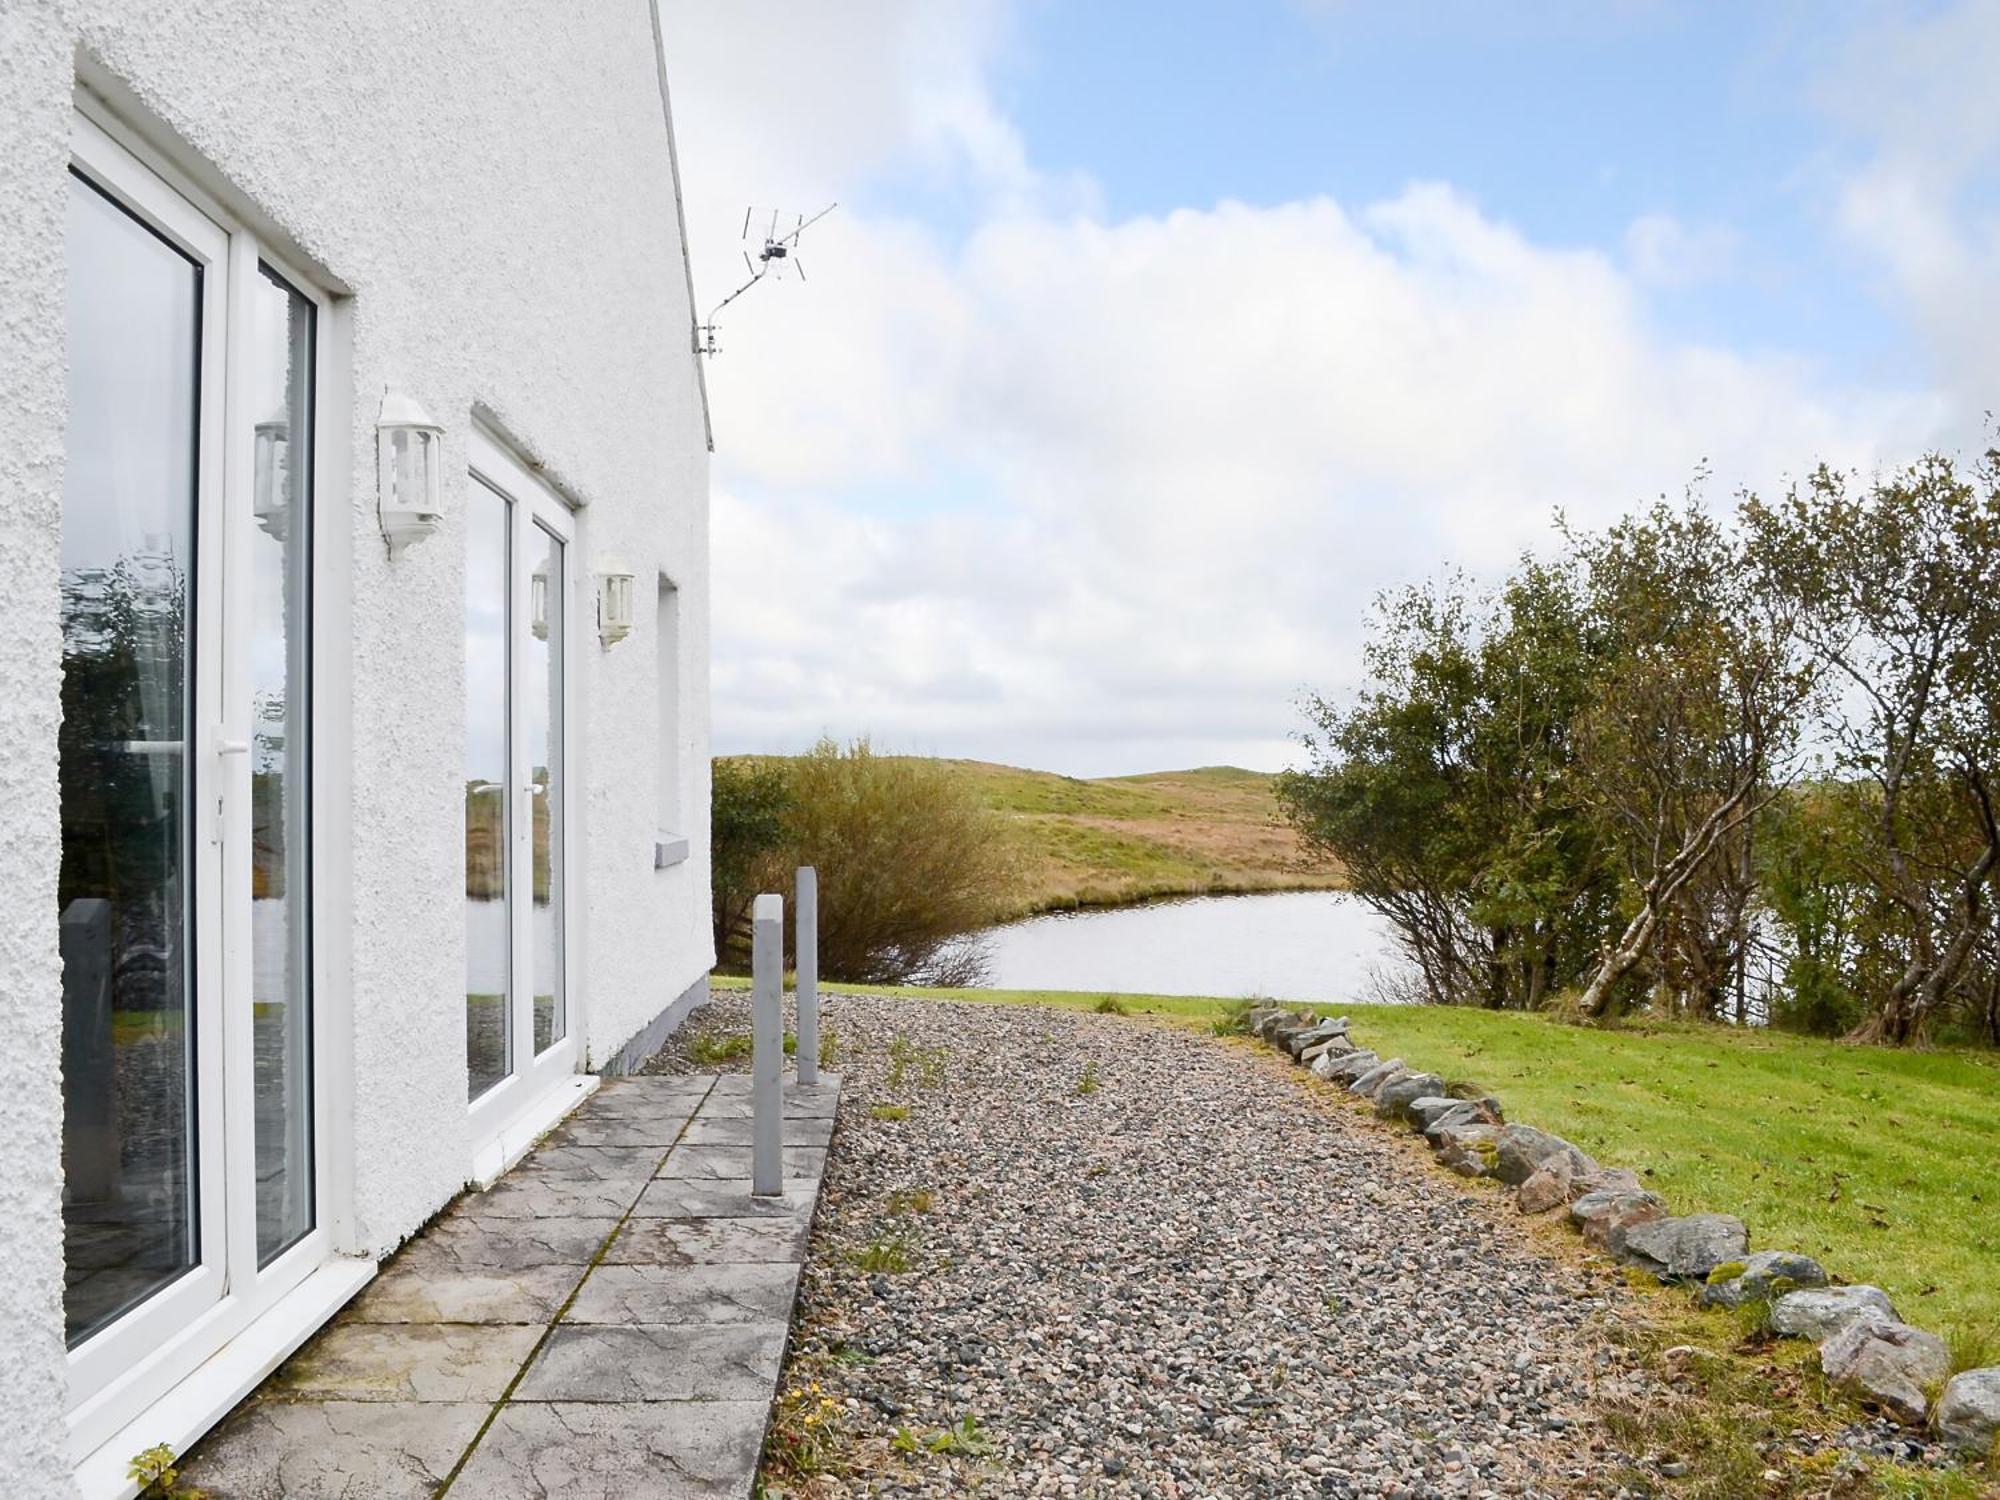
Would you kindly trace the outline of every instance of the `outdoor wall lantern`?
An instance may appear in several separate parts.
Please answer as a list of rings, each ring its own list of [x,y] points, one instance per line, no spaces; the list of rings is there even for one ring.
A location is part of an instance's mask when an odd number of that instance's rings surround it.
[[[613,556],[600,559],[598,578],[598,618],[601,643],[607,650],[627,637],[633,628],[633,604],[635,575],[631,568]]]
[[[392,558],[412,543],[429,537],[441,523],[442,430],[413,398],[392,391],[385,392],[377,424],[378,460],[378,501],[381,527]]]
[[[530,629],[536,640],[547,641],[549,634],[549,590],[550,576],[548,562],[544,559],[530,573]]]
[[[254,466],[253,511],[255,522],[266,534],[281,543],[286,540],[290,494],[289,457],[289,421],[287,409],[282,407],[254,427]]]

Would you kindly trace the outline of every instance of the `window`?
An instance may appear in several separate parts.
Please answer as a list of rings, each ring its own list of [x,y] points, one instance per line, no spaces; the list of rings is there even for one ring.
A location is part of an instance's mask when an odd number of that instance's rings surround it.
[[[686,860],[688,850],[686,831],[682,826],[681,775],[680,592],[664,574],[660,578],[657,603],[656,666],[657,711],[656,868],[665,868]]]
[[[69,411],[61,535],[62,722],[58,739],[62,848],[56,911],[63,966],[65,1304],[72,1442],[88,1452],[325,1264],[313,1017],[312,679],[313,541],[322,321],[328,303],[221,209],[86,101],[74,121],[67,229]]]

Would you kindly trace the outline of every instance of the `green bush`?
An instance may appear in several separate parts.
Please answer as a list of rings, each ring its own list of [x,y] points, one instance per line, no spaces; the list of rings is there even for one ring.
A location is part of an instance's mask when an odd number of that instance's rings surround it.
[[[758,891],[776,891],[795,901],[793,871],[808,864],[819,872],[819,967],[824,978],[857,983],[973,984],[983,977],[983,953],[969,935],[989,924],[1008,899],[1014,874],[1012,837],[971,781],[947,764],[925,759],[877,755],[865,737],[845,746],[824,739],[806,756],[784,761],[717,761],[715,781],[717,951],[740,964],[747,953],[747,913]]]
[[[747,958],[750,909],[755,896],[784,868],[782,855],[791,837],[789,817],[793,803],[784,764],[741,758],[717,758],[712,765],[711,848],[712,917],[718,958]]]

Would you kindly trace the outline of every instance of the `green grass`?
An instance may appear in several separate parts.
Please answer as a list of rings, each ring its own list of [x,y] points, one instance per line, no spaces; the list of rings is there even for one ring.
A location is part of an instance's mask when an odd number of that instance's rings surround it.
[[[1008,920],[1047,911],[1119,905],[1173,896],[1340,887],[1339,867],[1309,855],[1280,814],[1270,774],[1228,766],[1089,780],[978,761],[946,761],[953,773],[966,779],[1013,833],[1019,853],[1012,890],[997,904],[993,920]]]
[[[1890,1050],[1770,1033],[1691,1025],[1583,1029],[1532,1016],[1450,1008],[1348,1005],[1358,1043],[1457,1081],[1474,1081],[1501,1096],[1509,1118],[1556,1131],[1610,1164],[1632,1167],[1679,1212],[1732,1211],[1750,1226],[1753,1248],[1795,1249],[1821,1260],[1836,1278],[1884,1287],[1904,1317],[1968,1350],[2000,1343],[2000,1056],[1978,1052]],[[852,988],[853,992],[1096,1012],[1102,994]],[[1131,1015],[1210,1027],[1238,1001],[1137,995],[1119,997]]]

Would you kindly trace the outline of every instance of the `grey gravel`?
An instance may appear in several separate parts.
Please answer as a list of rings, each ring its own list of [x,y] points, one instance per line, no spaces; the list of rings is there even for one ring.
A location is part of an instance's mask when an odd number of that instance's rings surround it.
[[[1037,1009],[837,996],[823,1002],[845,1084],[786,1380],[818,1383],[840,1403],[851,1467],[804,1489],[810,1497],[960,1495],[1204,1497],[1560,1495],[1598,1493],[1615,1460],[1592,1440],[1590,1373],[1610,1358],[1593,1332],[1618,1294],[1612,1276],[1546,1258],[1500,1200],[1471,1196],[1425,1166],[1421,1140],[1381,1125],[1277,1054],[1131,1018]],[[983,1454],[903,1453],[892,1444],[899,1428],[923,1440],[970,1416],[992,1448]],[[696,1029],[745,1029],[745,1002],[731,995],[708,1006]],[[854,1263],[858,1251],[890,1242],[908,1251],[908,1271]],[[908,1107],[907,1119],[875,1118],[879,1104]],[[929,1191],[927,1210],[896,1197]]]

